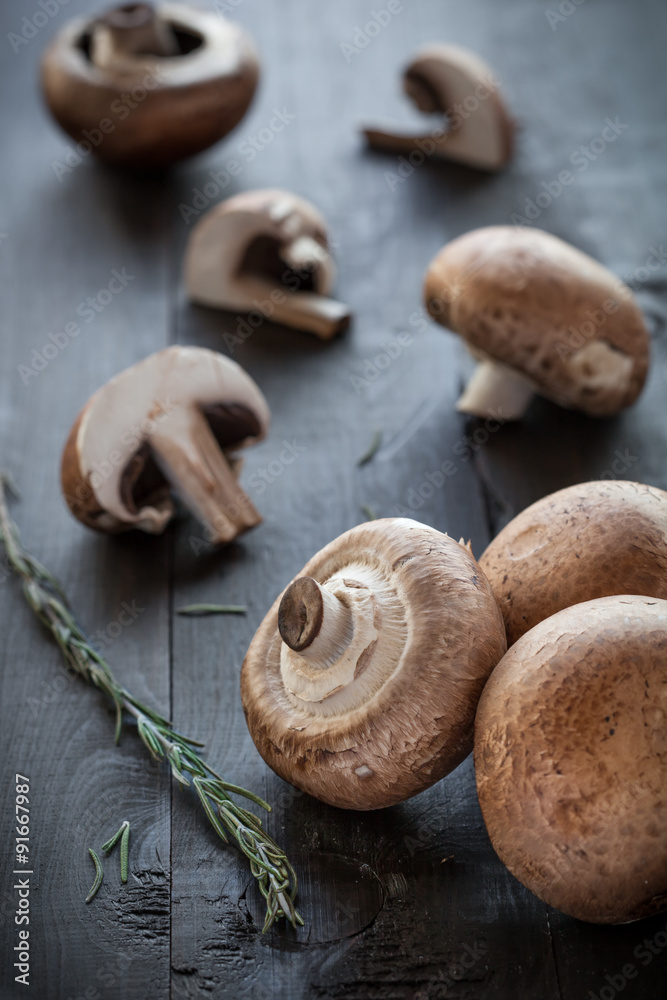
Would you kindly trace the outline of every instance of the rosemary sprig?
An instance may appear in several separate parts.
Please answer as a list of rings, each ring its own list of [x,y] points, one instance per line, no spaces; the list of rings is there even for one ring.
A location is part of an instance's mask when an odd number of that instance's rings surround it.
[[[246,856],[267,905],[264,932],[283,915],[295,926],[304,924],[294,904],[297,886],[296,875],[284,852],[264,830],[259,818],[233,801],[229,793],[240,795],[271,812],[270,806],[256,795],[223,779],[199,754],[195,748],[202,745],[173,730],[169,721],[137,699],[117,681],[105,660],[89,643],[84,632],[76,620],[60,584],[43,566],[23,549],[17,527],[9,516],[5,487],[12,489],[10,478],[0,474],[0,540],[4,545],[10,566],[22,579],[24,595],[38,618],[51,632],[69,668],[87,682],[93,684],[113,701],[116,712],[116,743],[119,739],[125,713],[135,719],[139,736],[155,760],[167,760],[176,779],[183,787],[192,783],[209,820],[223,841],[234,840]]]
[[[358,459],[356,464],[359,467],[363,466],[371,461],[381,446],[383,435],[381,429],[375,429],[370,443],[367,449]]]
[[[103,881],[103,868],[97,853],[91,848],[89,848],[89,853],[94,863],[96,873],[94,882],[85,900],[85,903],[90,903],[97,893]]]
[[[228,605],[221,605],[201,603],[189,605],[176,609],[177,614],[185,616],[195,616],[215,614],[240,614],[245,615],[247,611],[246,606]]]

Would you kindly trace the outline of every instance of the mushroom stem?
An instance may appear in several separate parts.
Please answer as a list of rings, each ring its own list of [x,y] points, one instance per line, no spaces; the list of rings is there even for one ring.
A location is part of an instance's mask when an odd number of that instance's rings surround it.
[[[229,542],[248,529],[260,523],[261,518],[251,501],[238,484],[234,469],[219,445],[203,413],[196,409],[178,409],[151,436],[150,443],[157,463],[189,509],[206,524],[211,542],[217,544]]]
[[[518,420],[523,416],[534,394],[534,389],[528,381],[512,369],[496,362],[486,360],[479,363],[457,403],[457,411],[483,418],[501,418],[505,421]]]
[[[333,299],[315,293],[304,292],[287,294],[284,300],[277,304],[271,318],[290,327],[314,333],[322,339],[327,340],[348,328],[351,316],[350,309],[345,305]]]
[[[426,134],[416,135],[412,132],[403,132],[378,128],[368,127],[361,130],[371,148],[384,151],[408,154],[415,151],[423,152],[426,142],[435,146],[434,152],[439,151],[448,135],[443,136],[436,140],[430,135]]]
[[[100,68],[113,66],[124,57],[142,55],[150,55],[162,57],[175,55],[179,51],[175,35],[168,23],[158,17],[152,6],[146,3],[131,3],[126,5],[113,9],[98,19],[94,28],[91,47],[91,61]]]
[[[329,253],[318,241],[309,236],[304,235],[285,245],[281,249],[281,258],[296,271],[302,270],[306,271],[313,270],[316,266],[327,265],[329,261]]]
[[[306,659],[311,667],[318,669],[326,669],[340,657],[349,644],[353,633],[352,611],[338,597],[324,588],[314,579],[306,576],[298,578],[286,590],[281,600],[278,614],[279,632],[286,645]]]

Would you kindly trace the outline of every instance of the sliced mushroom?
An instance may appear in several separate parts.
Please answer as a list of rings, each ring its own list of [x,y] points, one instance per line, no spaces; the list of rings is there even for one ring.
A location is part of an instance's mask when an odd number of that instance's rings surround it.
[[[42,87],[46,103],[57,122],[76,142],[83,143],[99,158],[115,164],[145,168],[163,167],[207,148],[227,134],[243,117],[255,92],[259,69],[254,45],[242,29],[219,15],[178,4],[164,4],[155,9],[148,3],[132,3],[114,9],[95,19],[78,18],[68,23],[47,48],[42,61]]]
[[[455,161],[475,168],[493,171],[504,166],[512,155],[514,126],[501,97],[491,69],[476,54],[459,47],[444,45],[430,45],[419,51],[404,72],[403,83],[406,94],[422,112],[441,113],[446,117],[443,126],[431,132],[402,132],[394,128],[364,128],[363,132],[372,147],[406,154],[419,153]]]
[[[654,487],[622,480],[584,483],[561,490],[536,502],[514,518],[487,547],[479,562],[491,584],[503,614],[510,646],[528,630],[544,619],[569,606],[596,598],[628,593],[667,599],[667,493]]]
[[[161,533],[174,514],[170,485],[207,529],[207,538],[214,543],[226,543],[262,520],[237,481],[241,463],[233,457],[233,452],[265,437],[270,419],[267,403],[253,380],[234,362],[208,349],[176,346],[158,352],[120,373],[94,394],[82,410],[71,431],[62,457],[62,488],[72,513],[86,525],[109,534],[135,528],[154,534]]]
[[[388,806],[424,790],[457,766],[470,753],[475,709],[485,680],[506,649],[502,620],[488,584],[468,548],[430,527],[405,518],[377,520],[351,529],[316,554],[272,606],[251,643],[242,668],[241,694],[251,736],[265,761],[283,778],[329,805],[362,810]]]
[[[306,201],[288,192],[279,190],[258,190],[237,195],[221,203],[205,215],[194,228],[188,243],[185,260],[185,279],[189,297],[196,303],[229,310],[255,311],[287,326],[314,333],[325,340],[348,327],[351,315],[348,307],[330,298],[335,272],[328,246],[326,223],[314,207]]]
[[[646,917],[667,908],[667,669],[667,602],[632,595],[598,599],[568,608],[532,628],[510,650],[495,669],[481,697],[475,727],[474,757],[479,799],[490,839],[503,864],[540,899],[575,918],[598,923],[621,923]]]
[[[479,364],[458,405],[459,411],[482,417],[521,419],[535,392],[560,405],[597,417],[609,416],[632,404],[642,390],[649,364],[649,339],[641,313],[629,288],[598,262],[559,239],[539,230],[499,226],[473,230],[447,244],[429,265],[423,293],[428,311],[438,322],[460,335]]]

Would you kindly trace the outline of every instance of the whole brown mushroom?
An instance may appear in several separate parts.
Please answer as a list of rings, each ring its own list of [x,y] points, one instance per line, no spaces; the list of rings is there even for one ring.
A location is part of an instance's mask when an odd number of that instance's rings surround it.
[[[95,19],[78,18],[68,23],[47,48],[42,61],[42,89],[47,104],[56,121],[78,144],[109,163],[140,168],[160,168],[206,149],[233,129],[244,115],[255,92],[259,71],[255,47],[242,29],[217,15],[176,3],[153,7],[147,3],[130,3],[109,11]]]
[[[584,483],[561,490],[538,501],[524,510],[503,528],[481,556],[480,564],[491,584],[505,620],[509,646],[540,621],[571,605],[601,597],[627,593],[667,599],[667,493],[655,487],[633,482],[612,480]]]
[[[571,607],[540,623],[518,640],[496,667],[481,697],[476,720],[474,757],[479,800],[490,839],[501,861],[539,898],[574,918],[599,923],[621,923],[646,917],[667,909],[667,601],[635,596],[601,598]]]
[[[459,411],[484,418],[521,419],[534,394],[595,417],[610,416],[631,405],[641,393],[649,365],[649,339],[642,315],[630,289],[597,261],[552,235],[539,230],[494,225],[468,232],[447,244],[430,263],[424,282],[425,306],[436,321],[461,336],[478,365],[457,405]]]
[[[475,708],[486,680],[506,648],[502,619],[488,584],[468,548],[432,528],[408,519],[393,518],[374,521],[351,529],[316,554],[272,606],[253,639],[241,670],[241,693],[249,730],[262,757],[281,777],[326,803],[362,811],[392,805],[424,790],[457,766],[471,750]]]

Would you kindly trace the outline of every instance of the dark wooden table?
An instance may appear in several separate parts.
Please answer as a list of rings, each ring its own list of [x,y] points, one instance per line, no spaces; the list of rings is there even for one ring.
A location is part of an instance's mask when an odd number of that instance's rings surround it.
[[[51,123],[40,102],[36,74],[41,51],[66,18],[97,7],[88,0],[71,0],[24,44],[9,40],[40,8],[36,0],[5,0],[2,6],[2,101],[0,464],[13,470],[23,497],[13,510],[28,545],[60,578],[121,679],[207,746],[211,761],[232,780],[249,786],[275,804],[267,826],[297,861],[306,931],[259,934],[261,906],[243,858],[221,846],[188,792],[181,795],[127,727],[119,750],[113,746],[113,721],[98,693],[64,674],[55,647],[34,623],[15,580],[0,572],[1,728],[3,775],[1,933],[3,998],[33,996],[45,1000],[176,998],[474,998],[556,1000],[657,1000],[665,994],[667,916],[615,929],[585,925],[546,908],[507,873],[489,846],[477,802],[471,761],[415,800],[372,815],[337,811],[294,791],[265,767],[247,733],[239,696],[239,669],[249,640],[275,595],[318,547],[362,519],[362,503],[387,516],[408,507],[426,474],[450,458],[457,470],[412,516],[471,541],[476,555],[510,515],[555,488],[604,475],[667,486],[665,245],[667,219],[664,49],[667,10],[660,1],[595,0],[550,6],[528,0],[408,0],[376,37],[352,54],[341,49],[371,17],[367,1],[233,0],[227,5],[256,38],[264,63],[262,87],[248,117],[222,145],[167,176],[137,179],[86,161],[62,171],[70,141]],[[330,222],[339,265],[338,294],[355,309],[354,328],[330,345],[267,323],[233,352],[265,391],[274,414],[270,438],[248,454],[245,477],[276,462],[286,439],[300,451],[256,499],[264,524],[225,551],[212,551],[195,522],[182,519],[162,536],[97,537],[70,518],[58,493],[59,454],[72,421],[91,392],[121,369],[171,342],[229,350],[236,317],[187,305],[179,277],[188,227],[181,210],[230,158],[244,164],[219,197],[255,187],[283,186],[315,201]],[[479,225],[508,222],[568,167],[576,177],[533,222],[587,250],[634,286],[655,338],[652,373],[638,405],[617,419],[598,423],[538,401],[522,423],[492,432],[455,414],[454,401],[470,365],[454,336],[420,321],[420,286],[425,267],[444,241]],[[416,46],[434,39],[478,49],[496,69],[520,128],[517,154],[508,171],[492,177],[430,162],[395,184],[396,157],[364,152],[355,127],[360,121],[404,114],[397,71]],[[31,987],[14,984],[13,796],[16,771],[30,776],[32,806]],[[100,845],[127,815],[132,823],[130,882],[122,889],[112,861],[94,904],[83,905],[93,874],[86,847]],[[247,604],[247,616],[192,620],[174,616],[174,608],[196,600]],[[77,320],[82,330],[36,375],[22,376],[53,335]],[[616,140],[581,168],[570,157],[601,134],[607,117],[623,125]],[[107,287],[114,269],[130,275],[126,288],[88,322],[85,301]],[[266,128],[276,108],[294,118],[250,160],[248,138]],[[369,465],[355,467],[375,428],[383,428],[383,447]],[[407,332],[398,356],[381,370],[374,359]],[[125,604],[136,610],[131,625],[118,626]]]

